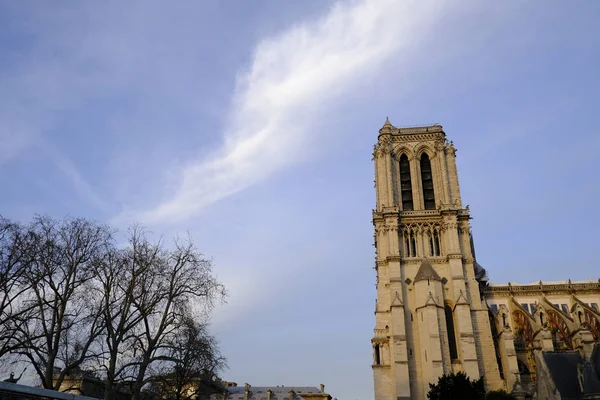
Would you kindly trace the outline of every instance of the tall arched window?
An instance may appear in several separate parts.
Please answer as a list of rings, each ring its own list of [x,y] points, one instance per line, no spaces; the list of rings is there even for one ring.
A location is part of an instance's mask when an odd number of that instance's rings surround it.
[[[435,209],[435,199],[433,182],[431,164],[429,157],[425,152],[421,157],[420,163],[424,202],[425,209]]]
[[[435,254],[435,249],[433,237],[433,233],[429,232],[428,234],[429,244],[430,256],[434,256]]]
[[[447,303],[444,308],[445,312],[446,324],[448,335],[449,350],[451,359],[454,360],[458,358],[456,342],[453,317],[453,312],[450,306]]]
[[[400,181],[401,189],[402,211],[408,211],[413,210],[412,184],[411,183],[410,166],[408,158],[405,153],[400,158]]]
[[[435,229],[434,229],[428,233],[429,244],[430,252],[430,256],[440,256],[441,252],[440,249],[439,232]]]

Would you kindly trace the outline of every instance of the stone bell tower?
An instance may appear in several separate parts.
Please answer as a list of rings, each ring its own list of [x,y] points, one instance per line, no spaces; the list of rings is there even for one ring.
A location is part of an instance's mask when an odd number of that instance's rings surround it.
[[[374,336],[372,340],[375,400],[425,399],[431,383],[437,382],[438,377],[446,373],[464,371],[474,380],[483,375],[488,389],[500,389],[505,385],[500,377],[491,332],[487,307],[482,303],[478,280],[485,279],[484,272],[474,259],[469,220],[469,209],[462,206],[455,160],[456,150],[439,125],[408,128],[395,128],[387,119],[380,131],[373,155],[375,166],[376,208],[373,212],[374,235],[376,251],[377,293]]]

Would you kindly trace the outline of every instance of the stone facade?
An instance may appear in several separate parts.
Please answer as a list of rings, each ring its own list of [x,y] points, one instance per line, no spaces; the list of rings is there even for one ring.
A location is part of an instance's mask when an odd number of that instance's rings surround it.
[[[596,282],[499,286],[488,285],[484,270],[476,261],[471,231],[469,206],[463,208],[455,159],[456,150],[439,125],[397,129],[387,120],[379,132],[378,141],[374,148],[376,207],[373,211],[374,237],[376,251],[377,297],[373,346],[373,369],[376,400],[425,399],[431,383],[435,383],[441,375],[464,370],[473,380],[483,376],[487,390],[503,389],[510,391],[516,387],[524,392],[534,390],[536,350],[543,351],[583,348],[598,340],[600,283]]]

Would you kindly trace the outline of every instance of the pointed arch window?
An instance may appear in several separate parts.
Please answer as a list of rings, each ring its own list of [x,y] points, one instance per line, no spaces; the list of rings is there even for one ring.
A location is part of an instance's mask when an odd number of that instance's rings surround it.
[[[431,230],[428,235],[429,241],[430,256],[440,256],[441,254],[440,247],[439,232],[435,229]]]
[[[444,308],[445,312],[446,322],[446,326],[448,334],[448,339],[450,358],[453,360],[458,359],[458,354],[457,350],[455,332],[454,328],[453,313],[452,309],[447,303]]]
[[[428,155],[425,152],[421,157],[420,163],[422,184],[425,210],[435,209],[435,199],[433,182],[432,173],[431,163]]]
[[[416,235],[415,235],[414,231],[409,229],[403,232],[404,240],[404,244],[405,252],[404,250],[405,257],[417,257]]]
[[[400,181],[401,191],[402,211],[410,211],[414,209],[413,206],[412,187],[410,171],[410,164],[408,158],[406,154],[402,154],[400,158]]]

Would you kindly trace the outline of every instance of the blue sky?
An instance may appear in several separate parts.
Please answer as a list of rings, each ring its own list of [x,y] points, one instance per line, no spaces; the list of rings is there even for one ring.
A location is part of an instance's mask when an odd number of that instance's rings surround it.
[[[372,147],[387,115],[396,127],[440,122],[459,150],[457,158],[463,203],[470,204],[477,256],[493,282],[598,278],[597,228],[600,221],[594,208],[600,194],[598,117],[600,85],[600,2],[571,3],[556,1],[450,2],[385,0],[361,1],[177,1],[35,2],[0,0],[0,212],[7,217],[26,221],[36,213],[90,217],[123,228],[135,220],[166,237],[189,230],[204,253],[214,258],[216,273],[231,291],[227,303],[216,310],[212,326],[230,366],[223,378],[258,385],[326,385],[326,390],[339,399],[372,399],[371,345],[375,297],[371,213],[374,203]]]

